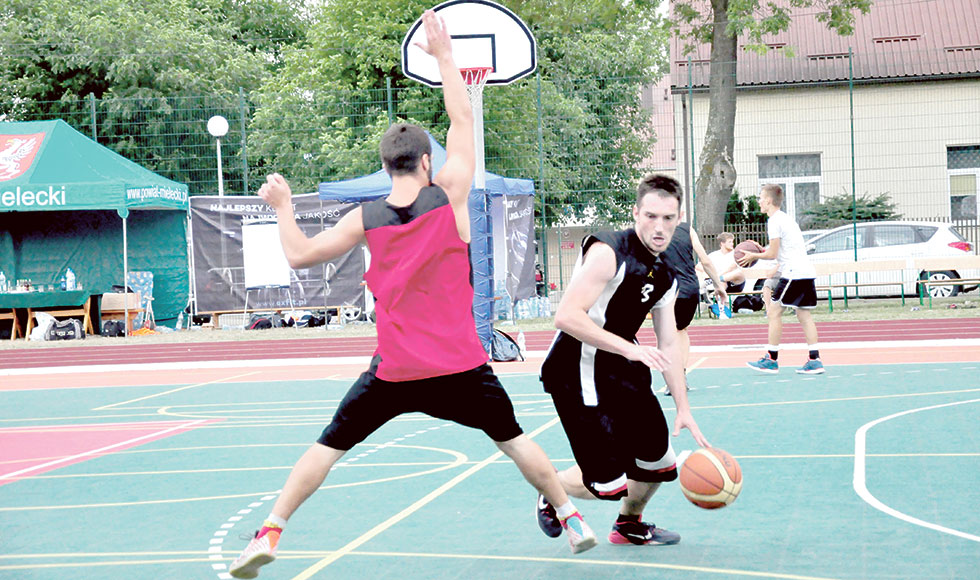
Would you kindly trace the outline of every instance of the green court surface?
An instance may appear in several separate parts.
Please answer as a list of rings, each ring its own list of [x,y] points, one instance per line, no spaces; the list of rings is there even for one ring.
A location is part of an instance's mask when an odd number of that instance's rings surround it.
[[[261,578],[405,579],[706,578],[978,578],[980,545],[980,364],[832,366],[825,376],[757,375],[748,369],[698,369],[690,374],[694,415],[709,441],[735,455],[745,473],[742,494],[731,507],[704,511],[685,501],[676,482],[663,485],[644,517],[683,536],[678,546],[621,547],[603,541],[616,514],[616,503],[578,500],[577,505],[603,540],[594,550],[573,557],[564,540],[542,536],[533,518],[535,494],[516,469],[481,433],[420,415],[407,415],[385,426],[350,453],[288,524],[278,561],[263,569]],[[0,409],[0,440],[20,447],[4,452],[0,480],[0,579],[219,579],[266,514],[294,461],[317,436],[350,383],[346,381],[283,381],[271,383],[223,383],[11,391]],[[561,469],[571,464],[571,454],[552,405],[534,375],[504,375],[522,424]],[[673,440],[678,453],[695,445],[686,431]],[[669,419],[673,419],[672,399],[660,397]]]

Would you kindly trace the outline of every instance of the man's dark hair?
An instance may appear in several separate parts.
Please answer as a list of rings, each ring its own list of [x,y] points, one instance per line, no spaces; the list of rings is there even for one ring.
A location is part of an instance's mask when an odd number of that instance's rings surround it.
[[[656,174],[650,174],[641,179],[637,191],[636,206],[640,205],[644,196],[649,193],[656,192],[663,197],[671,197],[675,198],[680,206],[682,202],[682,188],[678,181],[670,177]]]
[[[380,145],[380,153],[382,162],[386,171],[391,175],[405,175],[413,173],[418,169],[422,155],[427,153],[431,157],[431,145],[427,134],[420,127],[406,123],[399,123],[391,126],[382,137]]]

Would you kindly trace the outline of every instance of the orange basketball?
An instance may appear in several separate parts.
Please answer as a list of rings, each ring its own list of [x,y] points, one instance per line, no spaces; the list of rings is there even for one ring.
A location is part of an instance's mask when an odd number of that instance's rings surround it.
[[[744,256],[744,252],[753,252],[757,253],[763,251],[763,248],[756,242],[752,240],[745,240],[736,245],[734,249],[734,258],[737,262]],[[754,265],[757,260],[755,260],[745,265],[745,267],[750,267]]]
[[[729,453],[717,448],[700,448],[690,454],[682,465],[679,476],[680,484],[685,497],[694,504],[705,509],[715,509],[724,507],[734,502],[742,488],[742,473],[739,464]]]

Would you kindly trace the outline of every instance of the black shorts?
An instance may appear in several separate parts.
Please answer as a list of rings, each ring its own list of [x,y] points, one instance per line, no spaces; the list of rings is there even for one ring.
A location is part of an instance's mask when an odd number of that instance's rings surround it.
[[[699,303],[699,297],[696,295],[692,297],[686,297],[678,296],[675,300],[674,308],[676,328],[679,330],[684,330],[689,326],[693,319]]]
[[[585,406],[580,392],[568,389],[557,390],[551,394],[575,458],[583,474],[583,484],[599,499],[615,500],[626,496],[626,479],[645,482],[658,482],[671,481],[677,478],[676,457],[669,441],[669,427],[653,389],[637,390],[622,388],[617,384],[613,393],[601,392],[599,406]]]
[[[401,414],[417,412],[482,430],[495,442],[504,442],[521,435],[523,431],[516,420],[512,404],[507,394],[489,366],[485,364],[473,370],[432,378],[400,382],[389,382],[376,377],[375,373],[377,366],[375,362],[351,387],[338,407],[331,422],[326,426],[317,442],[338,450],[349,450],[387,422]]]
[[[726,282],[726,293],[740,292],[744,289],[745,285],[745,281],[738,283]]]
[[[772,301],[783,306],[807,309],[815,308],[817,303],[817,299],[814,279],[799,279],[789,280],[781,277],[773,290]]]

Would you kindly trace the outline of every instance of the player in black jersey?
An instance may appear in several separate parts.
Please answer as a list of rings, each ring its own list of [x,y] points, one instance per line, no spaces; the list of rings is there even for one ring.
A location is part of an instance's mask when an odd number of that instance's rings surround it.
[[[675,320],[681,352],[681,361],[685,376],[686,385],[686,371],[690,350],[690,338],[687,329],[693,319],[700,300],[700,289],[695,266],[695,255],[697,256],[716,289],[715,296],[719,306],[727,306],[727,287],[721,282],[718,273],[703,247],[696,231],[687,223],[679,223],[668,247],[661,255],[661,259],[673,270],[677,284],[677,295],[674,308]],[[670,397],[670,390],[665,393]]]
[[[621,500],[620,514],[608,538],[614,544],[675,544],[680,535],[641,521],[642,511],[662,482],[677,479],[676,459],[669,440],[667,422],[653,389],[651,369],[661,371],[677,407],[673,435],[686,427],[700,446],[708,445],[691,414],[686,392],[674,311],[677,286],[674,273],[659,257],[669,245],[680,218],[681,189],[676,180],[656,174],[641,179],[633,212],[635,228],[623,231],[598,233],[587,237],[554,321],[559,331],[540,372],[545,390],[551,394],[578,464],[558,474],[567,493],[575,498]],[[539,497],[538,522],[548,536],[561,534],[553,508]],[[637,344],[636,333],[651,310],[659,347]]]

